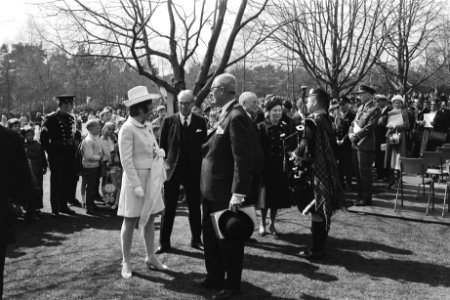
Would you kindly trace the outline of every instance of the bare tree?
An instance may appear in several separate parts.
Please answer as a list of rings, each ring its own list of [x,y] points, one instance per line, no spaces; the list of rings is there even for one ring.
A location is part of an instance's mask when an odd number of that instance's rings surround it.
[[[432,51],[433,55],[427,52],[430,48],[436,48],[436,43],[442,36],[442,31],[439,30],[443,24],[439,16],[440,12],[444,7],[442,1],[428,0],[401,0],[397,1],[393,1],[390,8],[392,15],[391,19],[393,27],[387,34],[385,53],[380,59],[379,64],[383,69],[385,73],[387,81],[391,89],[398,93],[405,95],[412,91],[413,89],[428,79],[444,65],[444,59],[440,59],[440,63],[436,64],[436,51]],[[417,69],[421,64],[422,73],[421,77],[413,80],[410,75],[410,71],[413,63]]]
[[[351,89],[362,80],[383,52],[385,41],[385,23],[387,16],[385,9],[387,4],[387,0],[285,0],[276,5],[272,13],[274,22],[283,25],[273,36],[274,40],[287,49],[295,53],[300,59],[306,69],[316,80],[319,86],[330,90],[332,97],[337,97],[342,93]]]
[[[201,65],[200,71],[192,88],[196,96],[196,104],[200,105],[208,95],[213,78],[219,74],[224,72],[226,68],[244,58],[258,45],[266,39],[267,35],[259,34],[247,48],[236,57],[232,56],[237,35],[246,27],[252,25],[266,8],[269,0],[241,0],[236,13],[230,13],[227,0],[216,0],[215,7],[209,8],[212,1],[202,0],[189,0],[190,6],[186,5],[186,1],[135,0],[117,0],[90,2],[79,0],[57,0],[40,5],[50,21],[52,15],[67,23],[62,25],[61,23],[53,24],[55,36],[46,36],[46,40],[53,43],[68,53],[75,55],[81,43],[85,48],[88,55],[120,59],[157,85],[163,87],[170,93],[176,95],[180,89],[186,89],[185,79],[186,67],[193,58],[199,60]],[[225,17],[234,18],[228,35],[224,37]],[[215,57],[219,41],[225,45],[220,57]],[[158,73],[169,69],[173,80],[168,80]],[[200,52],[204,52],[204,56],[200,59]],[[186,7],[193,7],[189,11]]]

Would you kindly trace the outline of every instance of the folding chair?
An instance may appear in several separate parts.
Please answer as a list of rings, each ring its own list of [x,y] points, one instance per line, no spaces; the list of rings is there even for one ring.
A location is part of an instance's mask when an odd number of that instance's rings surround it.
[[[429,185],[430,187],[425,215],[428,215],[432,191],[434,196],[434,181],[430,178],[423,178],[426,170],[423,158],[412,158],[400,157],[400,173],[396,196],[395,200],[394,211],[397,211],[398,195],[401,190],[401,205],[403,208],[403,183],[416,184],[418,185],[417,198],[418,199],[421,185],[422,186],[423,196],[425,196],[425,185]],[[405,174],[408,177],[404,177]]]
[[[447,181],[444,197],[442,212],[442,218],[444,218],[445,212],[445,207],[447,204],[447,211],[450,212],[450,206],[447,202],[449,193],[450,193],[450,178],[448,178]],[[446,171],[449,175],[450,169],[450,160],[446,160],[445,164],[446,166]]]
[[[436,150],[436,152],[449,153],[450,153],[450,146],[449,148],[445,147],[437,147]]]
[[[450,160],[450,151],[445,151],[447,150],[442,151],[442,147],[438,147],[436,151],[440,152],[441,154],[441,159],[443,163],[442,165],[443,175],[443,176],[449,176],[449,174],[447,170],[447,165],[444,163],[448,160]]]
[[[430,177],[437,176],[438,176],[438,182],[440,182],[440,179],[443,178],[443,168],[442,164],[443,162],[441,156],[441,152],[429,151],[425,151],[422,153],[422,157],[424,161],[424,165],[426,169],[426,174],[432,176]]]

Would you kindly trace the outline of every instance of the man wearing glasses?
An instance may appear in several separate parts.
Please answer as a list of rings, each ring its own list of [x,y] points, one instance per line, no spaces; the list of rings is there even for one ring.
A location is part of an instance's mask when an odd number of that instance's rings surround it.
[[[178,94],[179,113],[165,118],[161,129],[160,146],[165,152],[167,156],[167,163],[169,167],[167,171],[167,180],[164,186],[164,194],[165,210],[162,216],[161,222],[160,239],[160,246],[156,254],[170,252],[171,248],[170,238],[173,227],[179,195],[179,191],[180,185],[183,185],[185,191],[189,214],[189,222],[192,236],[191,241],[191,247],[202,250],[203,246],[201,239],[201,218],[200,195],[200,172],[202,160],[201,147],[205,139],[207,131],[206,125],[206,121],[200,116],[191,112],[194,105],[194,96],[191,90],[183,90]]]
[[[214,103],[217,107],[221,108],[218,122],[212,132],[208,135],[202,148],[203,156],[200,186],[203,199],[203,235],[205,251],[205,262],[207,277],[200,284],[207,288],[213,288],[221,291],[211,299],[227,299],[233,297],[240,292],[241,279],[244,253],[244,241],[238,240],[220,239],[216,236],[210,214],[226,209],[235,211],[244,204],[248,204],[254,201],[255,195],[253,180],[259,175],[259,166],[263,163],[262,158],[255,154],[254,142],[258,137],[251,119],[236,100],[236,80],[233,75],[225,73],[220,75],[215,78],[211,87],[211,92]]]
[[[374,97],[376,90],[366,85],[361,85],[356,94],[358,94],[361,101],[361,104],[357,111],[356,116],[349,129],[349,137],[352,142],[355,171],[358,187],[358,199],[355,204],[357,206],[371,205],[372,199],[372,187],[373,183],[372,172],[372,165],[374,161],[376,152],[376,137],[375,132],[381,113],[380,108],[375,104]]]

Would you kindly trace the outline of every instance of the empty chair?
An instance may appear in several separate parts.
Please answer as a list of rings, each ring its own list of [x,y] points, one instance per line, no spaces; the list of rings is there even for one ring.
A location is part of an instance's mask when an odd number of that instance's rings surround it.
[[[401,190],[401,205],[403,208],[403,184],[406,183],[418,186],[417,199],[422,185],[423,195],[425,197],[425,186],[428,185],[430,186],[426,210],[424,214],[428,215],[431,196],[433,193],[433,203],[434,201],[434,183],[433,179],[424,177],[426,170],[423,158],[412,158],[400,157],[400,173],[396,196],[395,200],[394,211],[397,211],[398,195]]]
[[[429,151],[423,151],[422,156],[426,170],[426,174],[433,176],[438,176],[439,180],[443,177],[443,170],[441,152]]]

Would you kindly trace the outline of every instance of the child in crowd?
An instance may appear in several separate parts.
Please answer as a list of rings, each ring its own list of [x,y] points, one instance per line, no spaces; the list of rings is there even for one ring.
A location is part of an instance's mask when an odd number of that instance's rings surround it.
[[[101,164],[106,158],[104,154],[99,136],[101,129],[100,121],[97,119],[91,119],[86,124],[86,128],[89,132],[85,139],[82,142],[82,149],[83,157],[82,161],[83,169],[83,177],[86,183],[86,214],[94,214],[94,212],[97,208],[95,205],[94,200],[98,194],[100,175],[100,168]]]
[[[39,142],[34,139],[35,135],[35,130],[30,126],[26,126],[22,129],[22,133],[25,138],[24,146],[31,169],[33,182],[35,190],[35,198],[32,204],[36,215],[40,215],[40,211],[43,207],[43,175],[46,174],[48,165],[44,150]]]
[[[115,160],[116,156],[116,152],[118,152],[117,137],[115,133],[115,125],[112,121],[107,121],[104,126],[102,130],[101,143],[104,154],[106,158],[106,164],[102,165],[102,185],[103,199],[106,204],[113,205],[115,192],[117,191],[117,186],[115,183],[114,176],[115,168],[112,167],[112,164]]]

